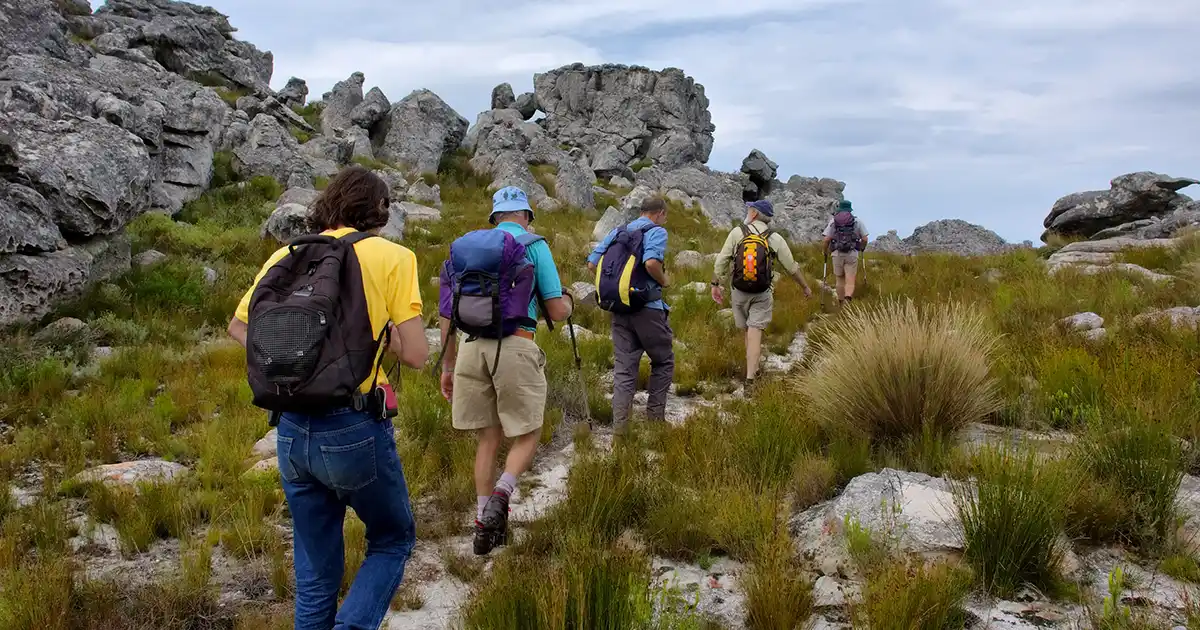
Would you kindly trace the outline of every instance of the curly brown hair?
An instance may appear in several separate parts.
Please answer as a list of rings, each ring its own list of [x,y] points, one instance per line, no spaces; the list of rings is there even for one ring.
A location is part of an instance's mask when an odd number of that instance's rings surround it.
[[[317,232],[343,227],[352,227],[361,232],[382,227],[387,224],[389,217],[389,208],[391,204],[389,187],[381,178],[369,170],[360,166],[351,166],[340,171],[312,206],[308,219],[310,231]]]

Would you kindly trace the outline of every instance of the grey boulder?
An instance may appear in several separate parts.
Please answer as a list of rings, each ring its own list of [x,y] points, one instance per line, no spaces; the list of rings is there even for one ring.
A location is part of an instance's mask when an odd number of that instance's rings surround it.
[[[823,231],[829,219],[836,210],[839,202],[844,199],[845,183],[831,178],[802,177],[797,175],[792,177],[782,186],[774,187],[767,197],[774,205],[775,217],[772,223],[773,228],[787,234],[794,240],[804,242],[820,240]]]
[[[323,134],[333,136],[337,130],[346,128],[352,124],[352,116],[356,108],[364,101],[363,88],[365,77],[362,72],[355,72],[348,78],[335,84],[331,91],[324,95],[324,106],[321,113],[321,130]]]
[[[233,149],[235,169],[242,175],[247,177],[263,175],[272,177],[285,184],[292,180],[294,176],[311,181],[313,177],[312,168],[301,153],[299,144],[294,137],[281,126],[276,119],[266,114],[260,114],[251,121],[249,133],[243,143]]]
[[[66,242],[54,221],[53,213],[47,201],[33,189],[17,184],[8,184],[0,180],[0,254],[45,252],[58,250],[66,246]]]
[[[995,233],[980,226],[957,219],[946,219],[932,222],[915,229],[913,234],[905,240],[905,244],[911,252],[933,252],[950,253],[965,256],[978,256],[998,253],[1008,250],[1011,246]]]
[[[46,315],[61,301],[77,297],[93,284],[109,279],[130,268],[130,247],[128,239],[122,235],[95,238],[83,245],[35,255],[15,254],[0,256],[0,322],[4,324],[36,320]]]
[[[372,87],[363,99],[352,111],[350,115],[350,120],[353,125],[366,130],[371,130],[386,117],[392,106],[386,96],[379,87]]]
[[[538,104],[536,95],[530,92],[526,92],[517,97],[512,107],[521,115],[523,120],[529,120],[538,112]]]
[[[261,235],[264,239],[269,236],[280,242],[285,243],[299,236],[309,233],[307,220],[309,215],[309,207],[294,202],[280,204],[266,220],[261,230]]]
[[[283,89],[279,91],[278,98],[281,102],[290,107],[305,107],[309,92],[309,88],[304,80],[296,77],[291,77]]]
[[[501,83],[492,90],[491,97],[491,109],[508,109],[514,106],[516,100],[514,94],[512,86],[508,83]]]
[[[1151,172],[1135,172],[1112,179],[1109,191],[1092,191],[1070,194],[1058,200],[1043,223],[1046,230],[1043,241],[1051,234],[1066,236],[1090,236],[1104,230],[1142,219],[1161,217],[1190,204],[1192,200],[1178,191],[1193,184],[1200,183],[1194,179],[1173,177]]]
[[[380,135],[373,137],[378,158],[403,165],[416,173],[436,172],[443,158],[457,150],[461,146],[468,129],[468,122],[433,92],[426,90],[416,90],[393,106],[385,119],[381,123]]]
[[[767,157],[764,153],[755,148],[742,162],[741,171],[747,175],[754,188],[753,193],[755,199],[764,198],[770,193],[778,171],[778,165]]]

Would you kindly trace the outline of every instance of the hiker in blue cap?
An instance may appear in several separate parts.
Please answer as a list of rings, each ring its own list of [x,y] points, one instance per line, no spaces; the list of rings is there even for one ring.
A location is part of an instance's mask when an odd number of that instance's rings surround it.
[[[855,290],[859,252],[865,250],[868,242],[868,233],[864,223],[853,215],[853,208],[850,200],[843,200],[839,202],[837,211],[829,221],[823,233],[823,244],[825,251],[830,252],[833,263],[837,295],[841,304],[846,304],[852,301]]]
[[[443,270],[439,307],[444,355],[441,389],[444,397],[451,402],[453,425],[458,430],[477,432],[478,441],[475,468],[477,504],[474,552],[481,556],[507,541],[508,503],[521,475],[531,467],[543,426],[547,389],[545,373],[546,356],[533,340],[541,303],[544,317],[555,322],[567,319],[573,307],[569,296],[564,296],[556,265],[545,239],[528,231],[535,216],[524,191],[511,185],[495,192],[489,221],[495,228],[468,233],[451,244],[451,256]],[[463,279],[479,266],[488,264],[493,283],[500,278],[498,294],[487,288],[470,296],[462,289]],[[465,319],[511,313],[492,330],[473,330]],[[502,474],[497,481],[495,466],[498,451],[505,436],[513,440]],[[466,309],[473,302],[484,305],[473,313]],[[457,267],[472,268],[452,279]],[[469,333],[461,343],[453,331]]]
[[[614,432],[622,434],[627,425],[636,391],[640,361],[644,353],[650,358],[651,371],[647,387],[646,417],[651,421],[665,421],[667,395],[674,376],[673,332],[669,323],[669,308],[661,296],[669,280],[664,267],[668,238],[665,225],[669,207],[661,197],[648,197],[641,205],[639,218],[613,229],[587,258],[588,268],[596,273],[597,300],[600,307],[612,313],[612,336],[614,347],[614,371],[612,404]]]
[[[732,308],[736,327],[746,331],[746,383],[749,388],[754,385],[759,367],[763,331],[767,328],[773,317],[773,287],[780,274],[773,268],[776,261],[802,286],[806,298],[811,297],[812,292],[785,239],[769,227],[774,215],[773,206],[769,200],[764,199],[748,203],[744,223],[730,231],[722,249],[715,260],[712,287],[712,299],[720,305],[724,299],[722,285],[724,279],[731,278],[733,287]]]

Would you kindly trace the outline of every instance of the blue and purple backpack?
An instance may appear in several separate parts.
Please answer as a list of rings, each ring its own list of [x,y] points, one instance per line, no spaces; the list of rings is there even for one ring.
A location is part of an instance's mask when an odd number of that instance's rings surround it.
[[[467,342],[480,338],[499,339],[512,335],[522,326],[536,326],[536,321],[530,318],[528,309],[535,295],[534,266],[527,257],[527,247],[545,238],[529,233],[516,236],[499,229],[482,229],[466,233],[451,243],[449,257],[443,265],[440,277],[439,314],[451,322],[450,335],[459,329],[469,335]],[[492,373],[496,371],[500,354],[498,349]]]

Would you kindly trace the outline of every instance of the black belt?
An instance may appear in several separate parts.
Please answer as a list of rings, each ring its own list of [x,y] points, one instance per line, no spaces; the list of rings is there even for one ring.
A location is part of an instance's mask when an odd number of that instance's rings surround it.
[[[338,402],[328,405],[325,409],[325,413],[340,409],[352,409],[357,412],[364,412],[379,421],[396,416],[397,410],[387,410],[384,391],[376,387],[374,394],[368,393],[357,393]],[[268,424],[272,427],[278,426],[281,417],[285,411],[270,411]],[[320,415],[320,411],[314,414],[311,407],[304,412],[296,412],[308,415]]]

